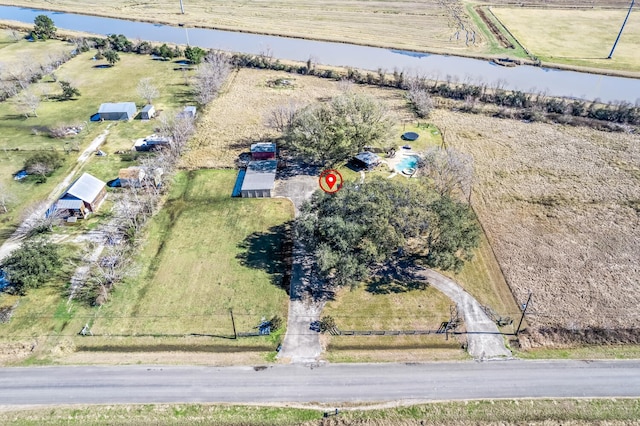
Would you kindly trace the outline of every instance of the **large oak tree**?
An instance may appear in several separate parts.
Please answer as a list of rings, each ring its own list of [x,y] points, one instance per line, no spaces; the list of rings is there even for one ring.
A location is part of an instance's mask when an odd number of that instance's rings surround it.
[[[331,165],[348,159],[362,150],[365,146],[383,144],[389,135],[392,123],[387,110],[380,102],[368,96],[351,93],[346,93],[332,99],[330,102],[313,104],[297,112],[291,125],[286,129],[285,138],[286,145],[296,154],[305,161],[312,164],[325,165]]]
[[[297,235],[315,255],[320,274],[331,283],[337,285],[356,284],[362,281],[376,269],[388,262],[409,258],[428,266],[445,270],[458,270],[471,256],[472,250],[478,245],[479,229],[473,213],[469,206],[447,197],[442,197],[424,185],[378,178],[361,183],[347,182],[338,193],[330,194],[318,191],[303,208],[297,222]]]

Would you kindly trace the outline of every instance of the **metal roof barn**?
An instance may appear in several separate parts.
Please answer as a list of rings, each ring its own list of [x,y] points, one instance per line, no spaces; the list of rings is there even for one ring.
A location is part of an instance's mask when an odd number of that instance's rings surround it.
[[[69,188],[66,192],[63,198],[69,195],[89,203],[95,200],[98,195],[105,187],[106,183],[87,173],[85,173],[77,179]]]
[[[277,160],[266,160],[264,161],[253,161],[249,162],[242,186],[241,195],[244,198],[262,198],[271,197],[271,193],[274,187],[277,168]]]
[[[134,102],[122,102],[120,103],[104,103],[100,105],[98,112],[100,119],[105,120],[130,120],[134,118],[137,112],[136,106]]]

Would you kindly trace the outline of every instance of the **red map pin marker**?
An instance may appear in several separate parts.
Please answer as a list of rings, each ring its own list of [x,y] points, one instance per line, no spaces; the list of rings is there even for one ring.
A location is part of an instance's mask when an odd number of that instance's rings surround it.
[[[342,188],[343,180],[342,175],[337,170],[333,169],[329,169],[322,172],[319,177],[319,185],[322,190],[327,193],[331,194],[336,192]]]
[[[336,177],[334,174],[328,174],[325,178],[325,180],[329,188],[329,189],[333,189],[333,187],[336,183],[337,178]]]

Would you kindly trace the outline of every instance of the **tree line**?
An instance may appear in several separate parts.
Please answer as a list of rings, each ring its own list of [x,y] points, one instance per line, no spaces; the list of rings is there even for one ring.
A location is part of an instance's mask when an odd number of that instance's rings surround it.
[[[482,113],[478,104],[493,105],[499,109],[491,112],[497,117],[541,121],[557,122],[563,124],[592,126],[603,130],[622,131],[627,130],[626,125],[640,125],[640,105],[635,105],[625,101],[604,103],[597,100],[591,101],[553,97],[542,92],[536,93],[506,90],[500,81],[492,85],[485,83],[475,84],[466,81],[462,82],[447,77],[444,81],[417,75],[409,75],[401,70],[394,69],[391,73],[381,68],[374,72],[364,72],[350,68],[343,72],[317,67],[311,58],[304,64],[284,64],[268,51],[257,55],[247,54],[230,54],[230,64],[235,67],[269,69],[333,79],[346,79],[358,84],[369,84],[408,90],[411,102],[419,116],[426,116],[433,105],[430,95],[460,102],[453,107],[465,112]],[[188,46],[184,51],[177,47],[169,47],[166,43],[158,46],[145,41],[132,42],[123,35],[111,35],[107,37],[95,37],[76,39],[80,52],[95,46],[101,52],[106,51],[111,52],[108,59],[111,64],[117,62],[117,52],[132,52],[140,54],[152,54],[164,59],[168,59],[184,56],[193,64],[198,64],[206,56],[206,51],[197,47]],[[50,38],[56,32],[52,22],[38,22],[37,16],[33,34],[45,32]],[[427,112],[421,112],[421,106],[425,106]]]
[[[480,113],[479,104],[493,105],[499,108],[494,114],[499,117],[541,121],[557,122],[563,124],[591,126],[605,130],[624,131],[624,125],[640,125],[640,105],[635,105],[625,101],[604,103],[597,100],[591,101],[553,97],[542,92],[534,93],[506,90],[500,81],[492,85],[486,83],[474,84],[470,82],[459,82],[448,77],[446,80],[431,79],[421,76],[408,74],[403,71],[395,69],[390,74],[387,70],[379,69],[375,72],[364,72],[350,68],[343,72],[317,67],[310,58],[304,65],[285,64],[267,55],[233,54],[231,61],[234,66],[241,67],[276,70],[339,80],[346,79],[354,83],[396,88],[411,91],[411,95],[417,102],[413,105],[431,105],[430,96],[448,99],[460,102],[453,107],[464,112]]]

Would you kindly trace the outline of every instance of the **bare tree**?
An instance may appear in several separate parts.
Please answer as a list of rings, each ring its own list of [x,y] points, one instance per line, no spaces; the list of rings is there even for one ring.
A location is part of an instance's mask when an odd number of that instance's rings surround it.
[[[423,81],[416,78],[414,78],[408,81],[408,89],[407,98],[411,103],[418,117],[423,118],[428,117],[428,116],[433,108],[433,101]]]
[[[443,196],[452,196],[457,193],[465,198],[469,199],[473,180],[473,158],[469,155],[463,153],[452,148],[446,148],[433,147],[426,151],[425,155],[420,161],[419,168],[422,173],[431,179],[436,190]]]
[[[32,78],[32,75],[29,70],[23,67],[19,66],[12,66],[7,69],[7,80],[13,82],[17,85],[23,90],[27,88]]]
[[[101,305],[107,302],[110,290],[118,283],[128,276],[132,275],[134,272],[131,267],[130,256],[130,247],[123,244],[108,247],[105,254],[92,264],[91,269],[92,273],[88,280],[87,286],[81,291],[90,293],[87,296],[81,295],[82,298],[91,299],[94,304]]]
[[[215,98],[229,74],[231,70],[231,65],[228,56],[222,52],[210,51],[205,58],[203,62],[198,67],[194,81],[192,84],[197,100],[201,105],[205,105]]]
[[[159,90],[156,86],[152,84],[152,79],[147,77],[148,78],[142,78],[139,82],[137,86],[137,91],[140,96],[147,101],[147,104],[151,104],[153,99],[158,98],[160,94]]]
[[[8,206],[13,199],[12,193],[11,195],[6,187],[0,182],[0,212],[4,213],[8,213]]]
[[[162,116],[160,123],[160,134],[171,139],[170,151],[173,156],[173,161],[177,160],[184,150],[188,139],[192,136],[195,131],[195,121],[193,117],[180,113],[179,113],[172,117]]]
[[[338,81],[337,86],[339,90],[343,93],[349,93],[353,90],[354,84],[352,80],[345,78],[343,78]]]
[[[44,202],[41,202],[28,207],[25,211],[20,225],[16,231],[16,235],[19,237],[29,237],[38,234],[52,231],[55,224],[59,222],[62,217],[61,212]]]
[[[281,104],[272,109],[269,114],[266,121],[268,126],[280,132],[284,132],[290,128],[294,121],[297,113],[301,109],[299,105],[291,101],[287,104]]]
[[[43,162],[38,162],[31,165],[26,169],[29,174],[41,176],[41,180],[45,181],[47,177],[54,169],[52,166]]]
[[[15,106],[17,111],[25,115],[27,119],[31,114],[37,117],[37,109],[39,106],[41,100],[39,96],[32,92],[28,91],[23,91],[16,97],[15,102]]]

